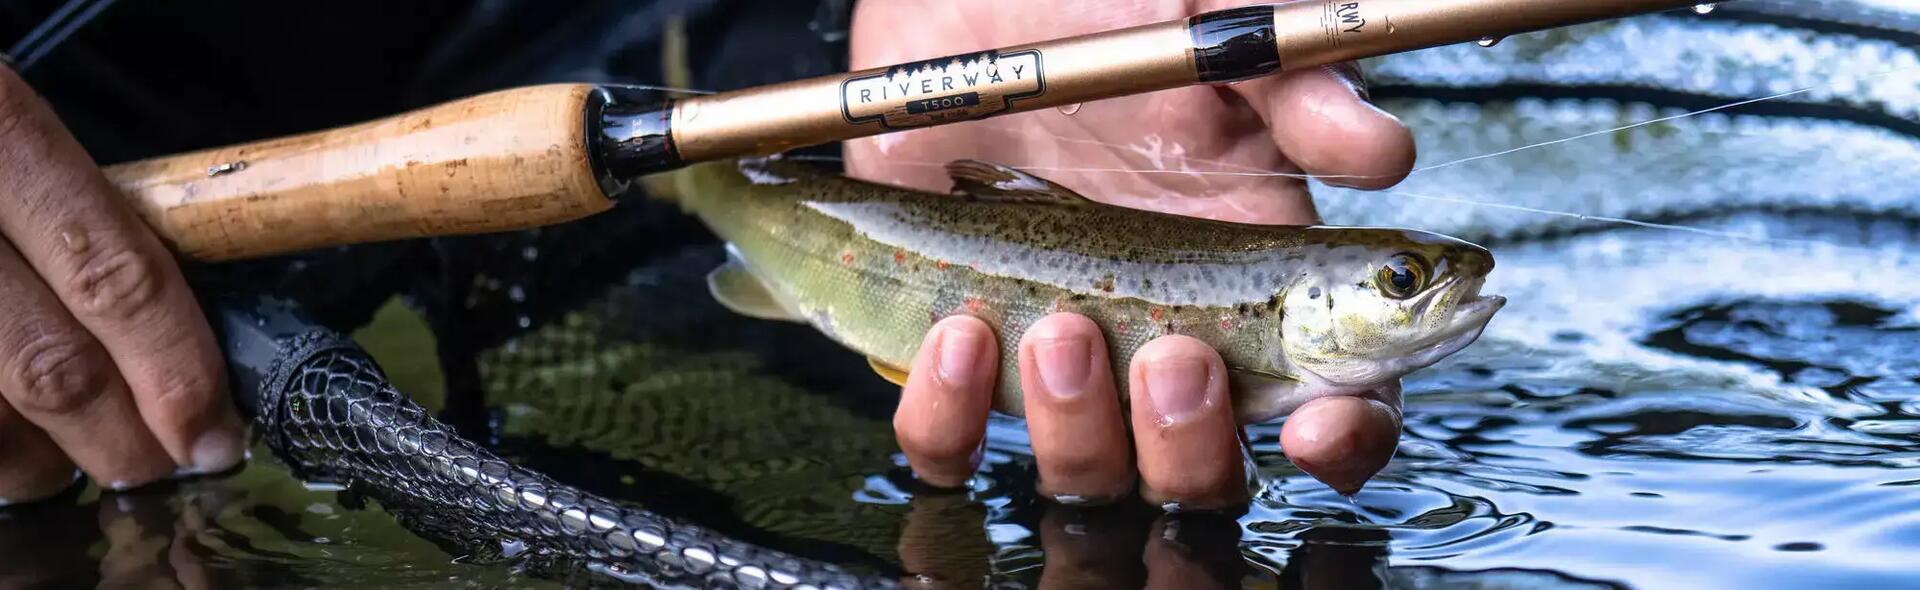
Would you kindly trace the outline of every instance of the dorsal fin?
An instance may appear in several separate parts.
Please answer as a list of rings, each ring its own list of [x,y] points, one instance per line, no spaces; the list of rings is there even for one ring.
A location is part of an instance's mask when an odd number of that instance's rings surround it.
[[[949,163],[946,168],[954,184],[954,192],[973,198],[987,200],[1047,203],[1075,206],[1094,203],[1077,193],[1053,182],[1010,167],[978,160],[958,160]]]

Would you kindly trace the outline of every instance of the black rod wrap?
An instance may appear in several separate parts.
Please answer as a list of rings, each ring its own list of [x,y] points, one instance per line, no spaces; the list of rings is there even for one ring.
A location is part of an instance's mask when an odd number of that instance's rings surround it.
[[[1254,78],[1278,72],[1281,67],[1279,52],[1275,37],[1275,9],[1271,6],[1250,6],[1199,14],[1188,20],[1188,28],[1193,43],[1195,66],[1201,83],[1222,83]]]
[[[672,115],[675,103],[661,92],[638,87],[607,85],[588,100],[586,121],[594,171],[608,198],[618,198],[624,194],[631,182],[644,175],[676,169],[685,166],[672,135]]]

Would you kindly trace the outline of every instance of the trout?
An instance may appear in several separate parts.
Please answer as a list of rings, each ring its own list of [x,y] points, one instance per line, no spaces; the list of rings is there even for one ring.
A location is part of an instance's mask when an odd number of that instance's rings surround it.
[[[1218,350],[1230,372],[1230,395],[1241,423],[1267,422],[1321,395],[1371,396],[1398,407],[1398,378],[1471,345],[1506,300],[1478,293],[1495,260],[1486,248],[1433,233],[1401,229],[1253,225],[1186,217],[1100,204],[1047,180],[1009,167],[965,159],[948,165],[954,194],[938,194],[861,181],[786,160],[742,160],[705,164],[649,179],[654,194],[677,202],[727,242],[729,261],[708,276],[710,291],[724,306],[752,317],[806,322],[842,345],[868,356],[876,373],[902,384],[923,337],[936,321],[958,313],[979,317],[995,330],[1001,358],[994,410],[1024,416],[1016,344],[1028,326],[1054,312],[1075,312],[1090,318],[1104,333],[1124,408],[1128,380],[1124,372],[1134,352],[1154,338],[1175,333],[1196,338]]]

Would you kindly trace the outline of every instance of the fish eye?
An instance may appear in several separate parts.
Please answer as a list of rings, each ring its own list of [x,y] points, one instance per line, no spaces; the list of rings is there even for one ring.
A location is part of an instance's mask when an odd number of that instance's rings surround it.
[[[1378,270],[1375,280],[1376,286],[1387,296],[1396,299],[1407,299],[1425,288],[1430,274],[1426,261],[1417,255],[1409,253],[1401,253],[1393,256]]]

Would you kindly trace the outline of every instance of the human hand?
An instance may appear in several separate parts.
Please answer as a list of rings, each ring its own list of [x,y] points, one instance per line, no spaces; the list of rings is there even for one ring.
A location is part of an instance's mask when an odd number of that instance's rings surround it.
[[[1304,179],[1268,173],[1328,175],[1328,183],[1383,189],[1405,177],[1415,160],[1411,134],[1397,119],[1367,103],[1357,69],[1350,64],[1292,72],[1224,87],[1185,88],[1085,104],[1075,112],[1045,111],[879,136],[846,144],[847,170],[856,177],[938,191],[949,188],[942,164],[967,157],[1027,168],[1097,201],[1173,213],[1252,223],[1305,224],[1316,221]],[[1223,379],[1195,380],[1193,386],[1154,386],[1153,375],[1175,375],[1186,367],[1222,371],[1219,356],[1195,339],[1164,337],[1141,349],[1130,362],[1133,441],[1129,443],[1098,328],[1082,317],[1065,314],[1042,320],[1021,337],[1022,389],[1047,393],[1040,363],[1052,357],[1063,367],[1087,366],[1087,396],[1028,395],[1026,413],[1043,494],[1089,498],[1113,497],[1133,489],[1137,472],[1142,495],[1151,501],[1210,507],[1240,501],[1246,493],[1235,424]],[[852,66],[859,69],[1170,20],[1253,2],[1217,0],[1050,0],[1042,3],[998,0],[968,3],[870,0],[857,6],[852,39]],[[964,357],[977,366],[944,373],[978,378],[910,380],[894,421],[897,435],[917,475],[935,485],[959,485],[974,471],[999,354],[990,328],[971,318],[948,318],[929,332],[912,375]],[[1350,396],[1311,401],[1294,412],[1283,429],[1282,446],[1297,466],[1341,491],[1355,491],[1391,458],[1400,426],[1400,410]],[[1155,404],[1185,401],[1206,409],[1172,421],[1156,420]],[[939,352],[955,341],[980,350],[946,357]],[[1236,173],[1231,175],[1165,174],[1162,170]],[[1072,351],[1056,358],[1035,351]]]
[[[244,456],[244,425],[226,395],[224,373],[210,329],[174,261],[51,111],[15,73],[0,65],[0,377],[0,505],[37,500],[56,494],[73,482],[75,466],[109,489],[133,487],[176,474],[215,472],[234,467]]]
[[[1305,224],[1316,220],[1304,179],[1241,173],[1321,174],[1328,183],[1365,188],[1386,188],[1409,174],[1416,154],[1411,134],[1395,117],[1368,104],[1357,66],[1345,64],[1280,74],[1219,87],[1190,87],[1082,104],[1072,114],[1051,110],[890,134],[848,142],[845,152],[850,175],[942,192],[950,186],[942,166],[952,159],[975,158],[1027,169],[1098,201],[1165,212],[1252,223]],[[868,0],[857,5],[851,41],[852,68],[861,69],[1184,18],[1194,14],[1256,3],[1243,0],[991,0],[960,3],[913,0]],[[1236,175],[1170,174],[1164,171],[1226,172]]]

